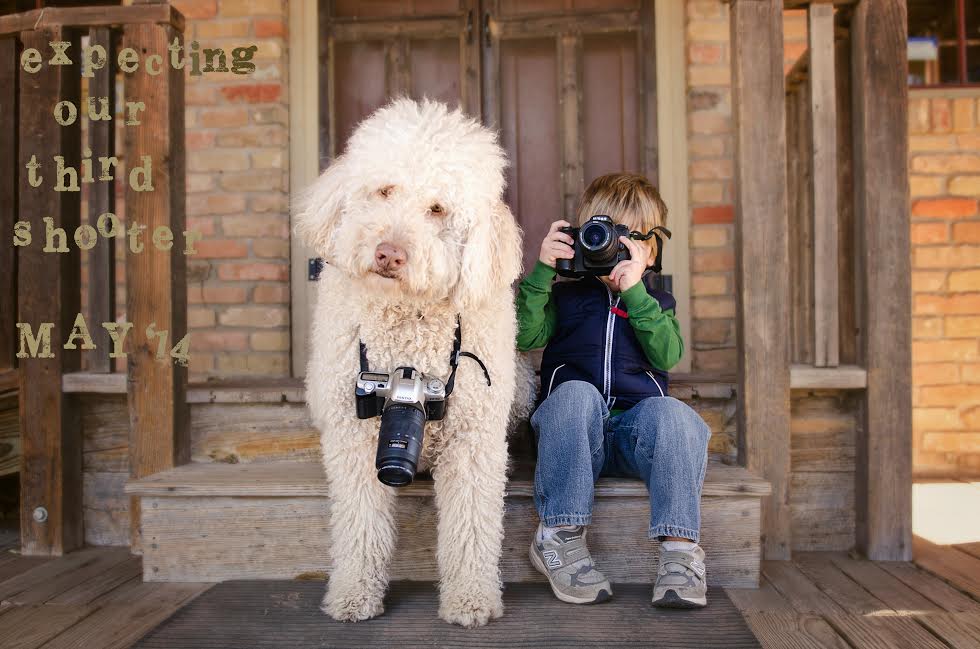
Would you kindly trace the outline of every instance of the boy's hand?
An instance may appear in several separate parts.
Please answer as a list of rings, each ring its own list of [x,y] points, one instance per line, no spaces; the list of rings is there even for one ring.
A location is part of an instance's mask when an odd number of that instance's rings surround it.
[[[573,240],[571,236],[565,233],[560,231],[560,228],[571,226],[568,222],[563,220],[559,220],[552,223],[548,232],[541,244],[539,260],[545,265],[555,268],[557,259],[571,259],[575,256],[572,248]]]
[[[640,245],[628,237],[621,235],[620,240],[630,252],[631,259],[619,262],[613,269],[608,277],[620,293],[627,290],[639,282],[647,267],[650,253],[648,247]]]

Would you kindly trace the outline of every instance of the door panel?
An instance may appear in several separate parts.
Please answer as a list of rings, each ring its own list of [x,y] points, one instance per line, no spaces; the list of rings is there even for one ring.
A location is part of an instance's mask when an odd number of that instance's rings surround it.
[[[384,43],[378,41],[358,42],[340,42],[334,45],[334,84],[341,92],[336,93],[336,99],[332,110],[338,142],[345,143],[355,126],[366,116],[382,105],[386,101],[385,82],[385,52]],[[325,156],[321,150],[321,159]],[[337,152],[342,151],[342,146]]]
[[[605,34],[584,37],[583,76],[583,124],[584,170],[586,182],[601,175],[619,171],[639,172],[640,138],[637,118],[639,108],[637,80],[636,41],[613,34]]]
[[[451,105],[458,105],[460,100],[460,87],[459,83],[460,67],[459,41],[450,39],[438,40],[414,40],[410,42],[411,88],[411,96],[435,99]]]

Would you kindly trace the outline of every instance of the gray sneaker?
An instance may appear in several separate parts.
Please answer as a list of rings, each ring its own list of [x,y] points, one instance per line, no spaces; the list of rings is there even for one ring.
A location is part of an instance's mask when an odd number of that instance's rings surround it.
[[[536,532],[532,541],[529,554],[532,565],[549,580],[552,590],[557,598],[568,603],[581,604],[599,603],[608,600],[612,595],[612,589],[609,581],[596,568],[586,544],[584,527],[577,527],[571,530],[559,530],[550,538],[540,541]]]
[[[652,605],[665,608],[698,608],[706,606],[706,596],[705,553],[699,545],[690,551],[677,550],[667,551],[661,549],[657,576],[653,593]]]

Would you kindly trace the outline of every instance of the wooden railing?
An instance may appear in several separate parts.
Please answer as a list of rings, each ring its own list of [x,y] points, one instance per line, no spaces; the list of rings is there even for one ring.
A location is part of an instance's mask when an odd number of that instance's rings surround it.
[[[16,360],[20,376],[20,420],[23,457],[21,475],[21,535],[24,554],[60,554],[82,545],[82,442],[73,398],[63,392],[63,377],[81,367],[81,351],[63,348],[78,314],[82,312],[80,246],[74,235],[82,220],[81,191],[55,191],[55,155],[80,171],[83,148],[90,149],[97,177],[99,156],[115,156],[115,120],[89,121],[82,90],[81,43],[103,45],[108,56],[106,64],[88,79],[88,97],[107,97],[112,112],[119,77],[126,100],[146,103],[138,125],[124,125],[125,142],[120,162],[129,170],[146,155],[153,163],[153,191],[135,191],[117,169],[125,191],[126,226],[133,220],[146,227],[144,240],[162,225],[177,233],[184,231],[184,73],[169,64],[167,46],[183,33],[183,17],[166,3],[122,7],[50,8],[0,17],[0,224],[6,243],[0,247],[0,369],[13,366],[21,343],[15,322],[29,323],[36,335],[41,323],[52,322],[51,357],[22,357]],[[141,253],[125,254],[126,320],[135,324],[126,339],[131,475],[138,478],[189,460],[185,366],[156,360],[157,344],[143,333],[150,322],[178,341],[186,331],[186,260],[179,245],[165,252],[146,245]],[[97,347],[87,359],[89,372],[112,373],[111,344],[100,324],[116,322],[114,240],[99,235],[85,265],[88,295],[85,317]],[[116,211],[114,182],[94,182],[86,187],[88,223],[95,227],[99,215]],[[163,57],[156,74],[148,74],[146,64],[127,74],[119,71],[115,51],[133,47],[142,62],[153,53]],[[45,217],[52,217],[54,227],[64,229],[68,252],[45,252]],[[9,236],[16,220],[31,224],[32,244],[12,249]],[[77,118],[62,126],[55,118],[57,103],[70,100],[78,109]],[[52,65],[53,42],[67,41],[70,65]],[[41,166],[42,185],[32,187],[27,167],[34,155]],[[20,56],[31,47],[40,52],[40,65],[25,66]],[[138,503],[132,503],[133,520],[139,521]]]

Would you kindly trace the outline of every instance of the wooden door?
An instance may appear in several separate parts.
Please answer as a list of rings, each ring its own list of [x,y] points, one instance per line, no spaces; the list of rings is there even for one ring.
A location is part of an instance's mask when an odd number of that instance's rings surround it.
[[[457,105],[499,131],[510,161],[506,199],[525,232],[525,269],[533,265],[541,239],[551,221],[572,216],[587,181],[604,173],[623,170],[638,171],[657,181],[656,87],[653,0],[379,0],[367,3],[350,0],[321,0],[319,7],[320,35],[320,168],[341,151],[354,125],[391,97],[402,94],[417,98],[426,96]]]

